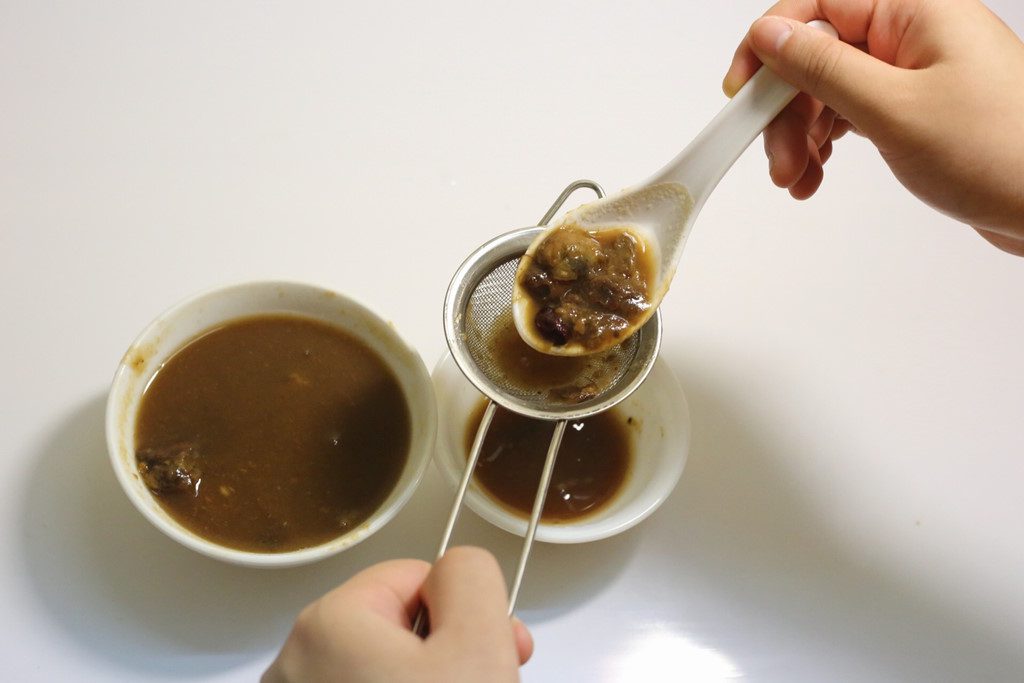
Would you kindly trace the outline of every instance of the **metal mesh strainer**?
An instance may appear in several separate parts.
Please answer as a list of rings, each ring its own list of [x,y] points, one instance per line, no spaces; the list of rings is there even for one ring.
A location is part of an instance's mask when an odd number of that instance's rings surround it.
[[[513,612],[562,437],[568,421],[580,420],[608,409],[625,399],[639,387],[653,366],[659,351],[661,335],[661,315],[657,311],[638,332],[621,344],[605,352],[572,360],[579,363],[568,383],[564,378],[550,386],[535,381],[525,382],[508,372],[495,339],[512,325],[511,307],[515,273],[519,260],[534,239],[575,190],[587,187],[603,198],[603,190],[594,181],[582,180],[569,184],[541,220],[539,226],[512,231],[489,241],[471,254],[453,276],[444,304],[444,325],[446,339],[454,360],[467,379],[490,400],[481,420],[440,545],[438,559],[446,550],[485,437],[497,405],[525,416],[554,422],[553,434],[538,487],[510,595],[509,614]],[[422,609],[413,629],[422,634],[427,627]]]
[[[519,259],[536,236],[544,229],[543,225],[507,233],[488,242],[471,254],[453,277],[445,302],[444,317],[446,339],[454,359],[463,373],[486,396],[503,407],[526,416],[548,420],[578,420],[606,410],[625,398],[642,383],[656,359],[660,342],[660,315],[656,314],[634,335],[621,344],[607,351],[589,356],[558,359],[568,363],[576,363],[575,383],[562,381],[549,386],[520,380],[504,367],[494,340],[512,325],[511,304],[515,273]],[[558,389],[574,385],[591,385],[593,396],[581,401],[570,392],[559,393]]]

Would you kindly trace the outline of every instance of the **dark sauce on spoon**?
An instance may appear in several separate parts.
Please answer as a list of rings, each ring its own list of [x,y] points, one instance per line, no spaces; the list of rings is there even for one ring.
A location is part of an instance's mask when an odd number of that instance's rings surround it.
[[[629,421],[616,408],[581,421],[568,423],[545,502],[542,520],[548,523],[570,522],[597,513],[613,500],[627,480],[633,456]],[[498,407],[487,434],[474,475],[477,481],[491,497],[515,514],[526,517],[530,514],[554,426],[554,422],[531,419]],[[487,403],[485,399],[470,416],[465,435],[465,452],[467,459]]]
[[[521,273],[519,284],[531,299],[530,315],[537,333],[556,348],[574,342],[592,351],[607,348],[624,340],[633,326],[650,308],[650,288],[654,267],[646,243],[626,228],[589,231],[575,225],[564,225],[553,230],[539,245]]]

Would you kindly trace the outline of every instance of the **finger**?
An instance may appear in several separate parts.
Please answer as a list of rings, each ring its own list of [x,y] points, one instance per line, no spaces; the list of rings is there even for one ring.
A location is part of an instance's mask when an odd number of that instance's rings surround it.
[[[372,613],[380,616],[389,622],[407,629],[411,628],[411,621],[420,603],[420,591],[430,571],[430,565],[423,560],[404,559],[383,562],[362,571],[322,598],[327,609],[339,608],[350,614]]]
[[[850,122],[842,118],[837,116],[833,124],[829,137],[833,142],[841,138],[849,132],[856,132],[856,131]]]
[[[264,683],[321,679],[323,661],[345,661],[352,676],[357,678],[355,671],[362,667],[379,668],[379,661],[402,662],[422,648],[422,640],[410,631],[410,613],[418,602],[419,591],[430,569],[429,564],[418,560],[395,560],[375,565],[357,574],[340,586],[305,608],[298,617],[281,652],[264,677]],[[319,676],[310,672],[321,672]]]
[[[482,549],[470,547],[451,548],[435,565],[423,586],[422,597],[430,612],[431,638],[448,634],[467,643],[484,643],[490,646],[503,641],[513,645],[511,621],[508,617],[508,600],[504,578],[494,557]]]
[[[877,0],[782,0],[768,9],[762,16],[772,15],[791,18],[804,23],[816,19],[825,19],[834,26],[843,40],[849,43],[862,43],[866,41],[869,28],[876,9]],[[749,31],[736,50],[729,68],[723,81],[723,91],[732,98],[739,89],[762,65],[762,61],[751,47]]]
[[[756,72],[762,66],[761,62],[750,47],[746,35],[735,51],[731,64],[722,82],[722,90],[731,99],[739,90]]]
[[[789,187],[804,175],[808,162],[807,132],[812,122],[816,120],[822,110],[823,105],[805,94],[801,93],[787,106],[765,130],[764,135],[765,150],[770,162],[769,171],[773,182],[780,187]]]
[[[763,64],[751,47],[749,31],[740,43],[735,52],[729,68],[723,80],[722,89],[728,97],[733,97],[743,84],[752,77]],[[815,3],[802,1],[798,2],[782,1],[772,6],[765,14],[773,14],[795,18],[804,21],[809,21],[817,17]]]
[[[833,151],[833,144],[831,139],[827,139],[821,146],[818,151],[822,166],[826,163],[831,156]]]
[[[829,108],[824,108],[819,116],[812,124],[808,131],[808,135],[815,143],[819,149],[825,142],[830,139],[831,132],[835,122],[836,116],[835,112]]]
[[[797,21],[776,16],[769,16],[758,20],[751,29],[749,42],[755,53],[773,71],[800,90],[825,103],[871,135],[873,131],[883,131],[892,118],[893,102],[902,91],[901,71],[882,62],[839,40]]]
[[[531,633],[522,621],[517,617],[512,617],[512,623],[520,665],[527,663],[532,656],[534,648],[534,642]]]
[[[777,187],[788,188],[801,177],[806,169],[808,159],[806,151],[806,144],[796,142],[801,139],[806,140],[806,134],[783,123],[772,122],[765,130],[763,136],[764,146],[769,165],[769,174],[772,181]]]
[[[811,197],[818,189],[823,179],[823,167],[817,148],[811,140],[807,138],[808,158],[808,163],[803,175],[789,189],[791,196],[798,200],[805,200]]]
[[[1016,256],[1024,256],[1024,238],[1004,234],[984,229],[974,228],[978,233],[989,242],[1001,250]]]

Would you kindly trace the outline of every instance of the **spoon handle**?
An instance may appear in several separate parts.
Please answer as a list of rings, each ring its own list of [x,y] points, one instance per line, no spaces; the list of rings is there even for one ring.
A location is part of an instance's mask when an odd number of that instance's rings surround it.
[[[685,185],[699,209],[724,175],[750,144],[797,94],[797,90],[763,65],[692,142],[667,165],[644,184],[651,185],[662,182],[674,182]],[[823,21],[811,21],[809,25],[835,37],[839,36],[831,24]]]

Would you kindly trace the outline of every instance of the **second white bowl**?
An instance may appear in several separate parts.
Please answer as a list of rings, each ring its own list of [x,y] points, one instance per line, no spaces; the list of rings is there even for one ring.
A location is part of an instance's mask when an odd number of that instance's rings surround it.
[[[632,434],[634,455],[629,474],[622,490],[601,510],[576,520],[554,524],[541,522],[538,527],[535,540],[556,543],[582,543],[609,537],[633,527],[654,512],[672,492],[684,469],[690,441],[690,419],[685,395],[668,365],[659,358],[643,385],[616,408],[625,416],[634,418]],[[450,355],[446,354],[437,365],[432,376],[438,403],[438,434],[435,462],[451,486],[456,487],[463,473],[467,457],[465,439],[468,421],[484,396],[463,375]],[[473,511],[489,522],[507,531],[522,536],[526,534],[527,520],[510,512],[494,499],[472,479],[464,501]]]

